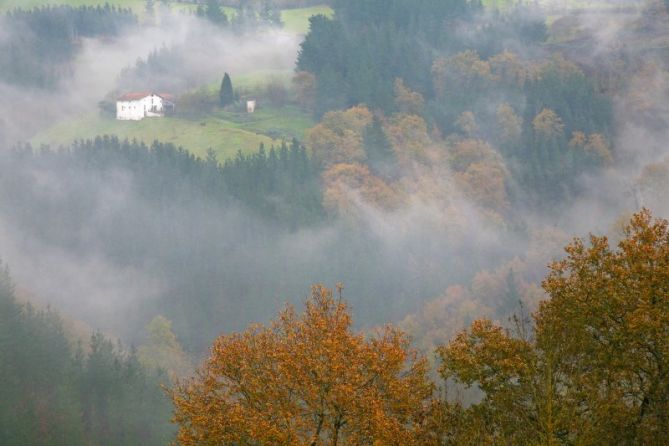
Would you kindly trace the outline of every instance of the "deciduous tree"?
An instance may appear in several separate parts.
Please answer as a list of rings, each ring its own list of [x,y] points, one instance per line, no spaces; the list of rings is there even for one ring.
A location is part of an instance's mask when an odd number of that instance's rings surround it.
[[[346,304],[323,286],[314,286],[303,313],[299,314],[291,307],[286,308],[270,326],[254,326],[242,333],[222,336],[215,341],[210,358],[193,380],[181,383],[173,392],[176,409],[174,420],[180,425],[178,438],[181,445],[223,444],[322,445],[416,445],[415,432],[419,428],[417,420],[432,389],[427,379],[427,363],[408,348],[408,340],[402,332],[388,328],[370,338],[352,332],[350,312]]]
[[[669,436],[669,273],[669,223],[665,220],[654,220],[646,209],[634,215],[624,230],[624,238],[614,250],[606,237],[591,236],[589,246],[579,238],[566,247],[567,257],[552,264],[542,286],[551,299],[543,302],[534,317],[534,329],[522,318],[516,318],[515,335],[490,321],[479,320],[438,352],[443,362],[441,374],[470,386],[477,385],[485,394],[483,400],[465,411],[479,428],[475,434],[493,444],[662,444]]]

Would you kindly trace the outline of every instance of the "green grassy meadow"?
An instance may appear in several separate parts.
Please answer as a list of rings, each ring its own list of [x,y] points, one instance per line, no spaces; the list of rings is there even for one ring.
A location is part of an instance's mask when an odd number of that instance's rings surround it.
[[[330,17],[334,16],[334,11],[328,6],[323,5],[313,7],[283,10],[281,13],[281,18],[284,24],[286,30],[301,34],[306,34],[309,30],[309,18],[315,15],[321,14]]]
[[[0,0],[0,14],[19,7],[26,9],[46,5],[60,5],[64,4],[73,6],[94,5],[104,5],[105,3],[126,8],[131,8],[138,16],[143,17],[145,12],[145,0]],[[323,5],[312,7],[282,10],[281,16],[286,30],[292,32],[300,34],[304,34],[308,31],[309,25],[309,18],[314,15],[322,14],[329,16],[333,16],[333,10],[328,6]],[[190,13],[194,13],[196,7],[190,3],[171,3],[172,10]],[[226,13],[229,17],[235,14],[234,8],[224,7]]]
[[[237,151],[250,152],[256,151],[260,143],[267,145],[280,143],[282,139],[303,138],[305,130],[315,124],[311,117],[293,107],[271,108],[261,104],[255,113],[250,115],[219,110],[199,119],[182,119],[173,117],[142,120],[138,122],[118,121],[112,118],[91,114],[64,120],[34,136],[30,141],[35,146],[43,144],[66,145],[77,139],[91,138],[105,134],[143,141],[148,144],[155,140],[174,143],[187,149],[198,156],[204,156],[209,148],[213,149],[221,160],[235,155]],[[73,6],[110,4],[130,8],[142,18],[145,11],[145,0],[0,0],[0,14],[18,7],[29,8],[45,5],[67,4]],[[269,81],[279,81],[288,87],[293,70],[264,70],[233,77],[234,88],[244,94],[257,95]],[[307,33],[309,17],[316,14],[332,15],[333,11],[327,6],[282,10],[282,17],[287,31],[298,34]],[[171,5],[172,10],[188,13],[194,12],[194,5],[175,3]],[[219,84],[208,86],[212,95],[218,95]],[[233,8],[224,8],[229,16],[234,14]]]
[[[88,115],[60,122],[29,140],[34,147],[43,144],[66,145],[77,139],[84,139],[106,134],[115,135],[122,139],[135,139],[149,144],[155,140],[172,143],[183,147],[198,156],[204,157],[209,148],[214,149],[220,161],[233,156],[240,150],[245,153],[255,152],[261,142],[268,146],[281,143],[281,139],[302,138],[306,129],[312,126],[313,122],[309,116],[291,106],[278,109],[260,107],[254,114],[238,113],[219,111],[200,119],[183,119],[174,117],[158,118],[147,118],[141,121],[118,121],[113,118],[96,115]]]

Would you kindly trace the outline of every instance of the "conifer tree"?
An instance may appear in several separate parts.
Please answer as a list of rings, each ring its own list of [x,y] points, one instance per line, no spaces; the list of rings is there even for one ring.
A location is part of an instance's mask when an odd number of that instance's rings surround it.
[[[234,93],[232,85],[231,79],[228,73],[226,72],[223,77],[220,89],[219,96],[220,100],[220,104],[222,107],[226,107],[234,102]]]
[[[363,136],[363,142],[367,157],[368,163],[373,172],[381,176],[388,177],[392,177],[396,169],[396,161],[394,152],[390,143],[385,133],[381,122],[379,118],[375,116],[372,122],[365,130]]]
[[[205,15],[210,22],[217,25],[223,26],[228,24],[228,20],[227,16],[221,7],[218,0],[207,0],[207,3],[205,11]]]

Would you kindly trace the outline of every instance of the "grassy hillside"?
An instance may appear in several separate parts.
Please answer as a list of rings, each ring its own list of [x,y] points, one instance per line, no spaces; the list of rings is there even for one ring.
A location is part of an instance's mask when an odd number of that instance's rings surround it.
[[[91,138],[98,135],[109,134],[117,135],[121,138],[135,139],[149,143],[155,140],[170,142],[183,147],[197,155],[204,156],[209,148],[213,149],[221,160],[235,155],[237,151],[251,152],[256,150],[261,142],[267,145],[280,143],[280,139],[302,138],[305,130],[313,125],[311,118],[298,110],[290,107],[280,109],[260,108],[254,115],[240,114],[220,111],[201,119],[195,120],[181,119],[172,117],[147,119],[138,122],[120,121],[106,117],[88,115],[80,118],[64,121],[37,135],[30,142],[36,146],[43,144],[67,144],[76,139]]]
[[[312,16],[322,14],[331,17],[335,12],[328,6],[322,5],[324,6],[318,6],[306,8],[290,9],[282,11],[281,16],[285,29],[294,32],[302,34],[306,34],[309,29],[309,18]]]
[[[103,5],[106,3],[113,5],[132,8],[134,12],[140,16],[143,16],[145,11],[145,0],[0,0],[0,13],[19,7],[24,8],[30,8],[43,5],[54,5],[65,4],[74,6],[89,5]],[[312,15],[323,14],[330,16],[334,13],[331,8],[323,5],[314,7],[291,9],[282,11],[282,19],[285,25],[285,29],[292,32],[302,34],[308,32],[308,20]],[[191,4],[181,4],[176,2],[172,4],[172,9],[177,11],[194,12],[195,6]],[[234,9],[225,7],[226,14],[230,16],[234,14]]]

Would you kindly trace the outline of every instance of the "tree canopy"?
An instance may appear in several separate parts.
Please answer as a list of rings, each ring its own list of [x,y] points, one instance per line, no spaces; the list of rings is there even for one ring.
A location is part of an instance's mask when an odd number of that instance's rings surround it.
[[[291,307],[286,308],[270,326],[254,326],[242,333],[222,336],[215,341],[210,357],[195,379],[181,383],[174,391],[175,420],[180,426],[178,438],[182,445],[223,444],[339,445],[352,444],[414,444],[424,401],[430,396],[432,387],[427,378],[427,362],[410,349],[407,337],[396,329],[386,328],[371,338],[352,332],[350,310],[340,297],[335,299],[332,291],[322,286],[314,286],[303,313],[299,314]]]
[[[510,332],[488,320],[477,321],[449,344],[439,349],[442,376],[481,389],[485,395],[482,401],[466,409],[467,416],[476,427],[476,435],[489,443],[574,444],[662,444],[669,436],[669,228],[667,220],[653,219],[649,211],[643,210],[633,216],[616,248],[612,248],[607,237],[591,236],[589,245],[579,238],[566,247],[567,257],[552,264],[543,286],[549,297],[533,316],[533,323],[517,319],[516,329]]]

